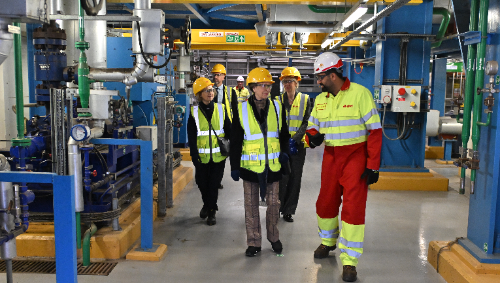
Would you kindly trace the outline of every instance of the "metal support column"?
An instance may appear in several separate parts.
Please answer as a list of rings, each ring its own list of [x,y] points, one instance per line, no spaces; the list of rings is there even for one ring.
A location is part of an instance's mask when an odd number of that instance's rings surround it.
[[[51,101],[51,114],[52,148],[52,164],[53,172],[59,175],[66,175],[67,173],[66,143],[67,143],[66,131],[65,118],[65,106],[66,102],[65,95],[65,91],[62,89],[50,89]]]
[[[167,207],[173,207],[173,163],[174,159],[173,154],[173,132],[174,110],[174,106],[176,103],[172,97],[168,97],[166,104],[166,114],[165,112],[166,120],[166,141],[167,155],[166,172],[167,184],[166,188],[167,202]]]
[[[173,97],[159,97],[157,102],[158,112],[158,193],[158,216],[161,217],[166,216],[166,208],[169,208],[173,206],[173,130],[174,106],[176,102],[173,101]]]

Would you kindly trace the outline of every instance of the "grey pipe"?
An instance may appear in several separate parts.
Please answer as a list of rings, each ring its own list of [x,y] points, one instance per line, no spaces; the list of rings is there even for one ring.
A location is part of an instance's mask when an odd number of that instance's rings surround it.
[[[2,64],[9,55],[11,51],[13,44],[13,34],[8,32],[8,25],[12,23],[11,19],[5,18],[0,18],[0,65]]]
[[[14,185],[14,193],[15,211],[15,223],[18,225],[20,225],[22,221],[21,218],[21,207],[20,194],[20,190],[19,185]]]
[[[134,9],[151,9],[151,0],[134,0]]]
[[[0,214],[0,228],[8,233],[12,232],[15,228],[15,217],[13,214],[6,212],[9,210],[11,202],[15,201],[14,200],[14,192],[12,182],[0,182],[0,210],[5,211]],[[4,243],[0,247],[0,257],[3,259],[11,259],[17,256],[16,242],[15,238]],[[11,171],[9,163],[4,155],[0,155],[0,171]]]
[[[73,174],[74,176],[75,203],[75,212],[82,212],[84,209],[83,186],[82,163],[81,156],[81,152],[79,147],[79,143],[70,136],[68,143],[68,170],[69,174]]]
[[[286,24],[270,23],[266,21],[262,21],[264,22],[259,22],[254,25],[256,29],[259,37],[265,36],[269,32],[297,32],[318,33],[329,33],[333,29],[335,25],[313,24]]]
[[[60,14],[63,12],[62,5],[62,0],[52,0],[50,1],[49,14],[51,15]]]
[[[12,259],[8,259],[5,261],[6,265],[6,269],[7,283],[13,283],[13,274]]]
[[[140,81],[139,78],[143,78],[145,82],[146,81],[153,82],[153,72],[148,72],[149,68],[143,56],[137,53],[136,58],[136,63],[134,67],[129,69],[125,68],[93,68],[90,70],[89,77],[90,79],[102,81],[108,81],[121,82],[128,86],[133,85]]]

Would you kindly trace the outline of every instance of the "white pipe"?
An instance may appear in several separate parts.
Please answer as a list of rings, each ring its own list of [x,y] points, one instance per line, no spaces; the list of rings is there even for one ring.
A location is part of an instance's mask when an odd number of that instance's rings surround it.
[[[151,9],[151,0],[134,0],[134,9]]]
[[[49,14],[51,15],[62,14],[63,11],[62,6],[62,0],[51,0],[50,3]]]
[[[148,71],[149,67],[145,61],[144,57],[138,53],[136,56],[136,63],[134,67],[129,69],[117,68],[110,68],[104,69],[92,68],[88,76],[91,79],[102,81],[108,81],[121,82],[128,86],[134,85],[138,82],[140,78],[147,74],[149,75],[143,79],[146,81],[153,81],[153,73]]]
[[[13,44],[13,34],[8,32],[8,25],[12,23],[11,19],[5,18],[0,18],[0,65],[2,64],[9,55],[11,51]]]
[[[81,156],[81,152],[79,147],[79,143],[70,136],[68,143],[68,166],[69,174],[73,174],[74,176],[75,203],[75,212],[82,212],[84,209],[83,186],[82,163]]]

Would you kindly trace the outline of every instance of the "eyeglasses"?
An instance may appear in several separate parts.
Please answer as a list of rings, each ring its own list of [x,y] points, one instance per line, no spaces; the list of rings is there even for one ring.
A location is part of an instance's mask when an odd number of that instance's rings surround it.
[[[282,83],[284,84],[288,84],[296,81],[293,80],[283,80]]]
[[[212,88],[210,89],[206,89],[205,92],[210,93],[215,91],[216,90]]]
[[[324,74],[326,75],[317,75],[315,76],[317,81],[321,81],[328,75]]]
[[[215,72],[214,77],[218,77],[223,75],[225,74],[220,73],[216,73]]]
[[[263,88],[270,90],[272,87],[272,85],[264,84],[257,84],[257,86],[261,86]]]

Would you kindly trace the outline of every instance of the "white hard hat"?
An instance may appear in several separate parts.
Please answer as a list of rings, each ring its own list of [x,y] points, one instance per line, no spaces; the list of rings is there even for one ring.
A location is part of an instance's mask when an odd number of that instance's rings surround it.
[[[239,81],[244,82],[244,78],[241,76],[240,75],[237,79],[237,82],[241,82]]]
[[[343,63],[339,56],[334,53],[329,52],[325,52],[325,53],[320,54],[316,59],[314,63],[314,74],[316,74],[327,71],[334,68],[339,69],[343,66]]]

